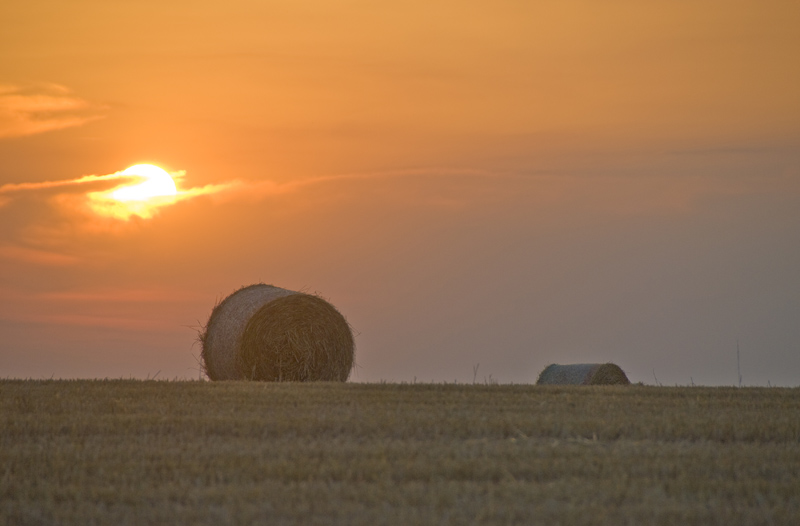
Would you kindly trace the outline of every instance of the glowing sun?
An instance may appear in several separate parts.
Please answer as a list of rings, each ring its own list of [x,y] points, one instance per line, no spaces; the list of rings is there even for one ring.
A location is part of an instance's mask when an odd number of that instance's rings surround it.
[[[172,176],[160,167],[148,164],[137,164],[117,173],[110,177],[122,179],[134,179],[134,182],[128,182],[106,191],[98,192],[89,192],[88,197],[88,206],[99,215],[127,220],[134,215],[144,218],[151,218],[158,207],[175,203],[180,195]],[[182,171],[176,174],[181,175]]]
[[[174,181],[170,175],[164,170],[156,166],[148,164],[140,164],[129,167],[118,174],[122,176],[136,176],[144,178],[144,181],[137,184],[119,187],[110,192],[110,196],[114,199],[121,202],[138,201],[146,201],[152,198],[177,195],[177,189]]]

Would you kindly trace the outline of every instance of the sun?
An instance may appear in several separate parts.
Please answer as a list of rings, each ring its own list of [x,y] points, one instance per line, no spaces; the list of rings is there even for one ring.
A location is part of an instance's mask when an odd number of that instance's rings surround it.
[[[170,175],[166,171],[159,167],[148,164],[140,164],[129,167],[118,174],[122,176],[136,176],[144,178],[144,181],[137,184],[119,187],[110,192],[110,196],[114,199],[121,202],[140,201],[146,201],[152,198],[177,195],[177,189],[174,181]]]
[[[132,180],[106,191],[96,192],[91,192],[87,194],[89,208],[100,216],[110,217],[118,219],[127,220],[134,216],[147,219],[153,216],[159,207],[176,203],[181,194],[172,176],[162,168],[149,164],[137,164],[108,177],[116,179]],[[180,176],[183,171],[175,174]]]

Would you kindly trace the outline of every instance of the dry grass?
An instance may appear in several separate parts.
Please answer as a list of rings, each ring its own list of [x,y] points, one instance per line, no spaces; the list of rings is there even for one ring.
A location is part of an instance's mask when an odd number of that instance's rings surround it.
[[[0,524],[554,524],[800,524],[800,448],[799,389],[434,385],[312,383],[79,381],[0,381]]]

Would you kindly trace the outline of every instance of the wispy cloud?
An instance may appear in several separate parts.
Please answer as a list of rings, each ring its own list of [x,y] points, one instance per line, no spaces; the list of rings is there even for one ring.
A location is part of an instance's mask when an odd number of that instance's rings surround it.
[[[111,289],[52,292],[46,292],[35,295],[35,299],[52,301],[98,303],[107,303],[111,302],[126,303],[169,303],[193,301],[206,299],[206,295],[191,291],[166,287],[164,288],[117,288]]]
[[[79,263],[80,259],[73,256],[50,251],[11,245],[2,245],[0,248],[0,259],[12,260],[32,264],[48,266],[67,266]]]
[[[185,189],[179,187],[185,175],[185,171],[178,171],[168,174],[175,182],[174,195],[159,195],[139,200],[121,200],[114,195],[117,190],[143,181],[147,178],[126,169],[112,174],[102,175],[87,175],[76,178],[63,180],[19,183],[11,183],[0,186],[0,208],[22,194],[49,191],[55,193],[58,201],[59,194],[78,194],[77,199],[69,199],[71,203],[87,208],[98,215],[126,220],[133,216],[147,219],[153,217],[159,208],[197,197],[229,191],[241,185],[240,181],[230,181],[219,184],[211,184]],[[112,187],[100,191],[80,190],[76,192],[75,187],[90,186],[104,182],[113,182]]]
[[[25,288],[0,286],[0,296],[6,300],[0,307],[0,320],[43,324],[114,328],[128,330],[176,330],[175,322],[167,313],[174,310],[176,304],[186,305],[195,302],[207,300],[207,295],[174,287],[112,288],[53,291],[32,291]],[[132,315],[130,307],[133,303],[145,307],[136,315]]]
[[[106,175],[88,175],[73,179],[54,181],[49,181],[22,183],[10,183],[0,186],[0,198],[3,198],[3,194],[12,194],[18,192],[41,190],[74,186],[102,181],[125,179],[133,179],[137,177],[131,175],[118,173]],[[10,199],[10,196],[6,196],[5,199]]]
[[[336,174],[304,178],[280,183],[272,180],[248,181],[237,180],[220,186],[225,186],[225,192],[221,193],[220,197],[226,200],[237,199],[255,201],[274,196],[289,194],[298,192],[315,187],[330,184],[364,181],[395,180],[404,178],[415,179],[445,179],[449,178],[490,179],[506,179],[517,176],[509,175],[503,175],[483,170],[444,168],[420,168],[418,169],[390,170],[369,172]]]
[[[186,171],[177,171],[169,173],[176,183],[177,194],[168,196],[162,196],[145,203],[120,203],[111,196],[120,185],[100,191],[76,191],[77,187],[90,186],[110,182],[134,181],[142,177],[121,171],[105,175],[87,175],[72,179],[21,183],[10,183],[0,186],[0,208],[17,197],[26,193],[41,192],[83,194],[79,199],[92,210],[101,215],[125,220],[135,215],[146,219],[152,217],[158,208],[202,196],[214,196],[221,201],[258,201],[269,197],[294,193],[317,186],[336,183],[407,178],[484,178],[505,179],[515,176],[502,175],[480,170],[433,168],[414,169],[329,175],[306,178],[280,183],[271,180],[245,181],[237,179],[190,188],[181,188]]]
[[[66,87],[55,84],[42,84],[25,86],[0,84],[0,138],[25,136],[82,125],[104,117],[106,108],[76,96]]]
[[[155,216],[161,208],[192,199],[196,197],[223,193],[239,186],[239,182],[235,181],[219,184],[211,184],[200,187],[185,189],[180,188],[179,183],[185,172],[180,171],[171,174],[176,183],[176,193],[171,195],[163,195],[141,200],[122,201],[115,197],[115,193],[121,186],[107,191],[97,192],[89,192],[86,196],[85,204],[95,213],[101,216],[113,218],[126,221],[135,216],[145,219],[149,219]],[[117,173],[121,178],[127,176]]]
[[[34,311],[20,312],[5,312],[0,309],[0,320],[16,322],[56,325],[63,325],[80,326],[96,328],[108,328],[143,331],[174,330],[174,326],[165,321],[150,319],[119,316],[112,316],[96,314],[66,313],[52,313],[42,314]]]
[[[357,187],[373,183],[393,185],[386,195],[410,203],[456,209],[470,203],[496,204],[508,200],[524,199],[537,208],[578,206],[581,210],[614,215],[645,215],[686,212],[706,195],[775,191],[779,188],[797,191],[796,177],[759,178],[710,176],[661,176],[601,175],[585,176],[568,173],[534,172],[496,172],[472,169],[432,167],[415,169],[336,174],[287,181],[230,179],[222,182],[185,188],[185,171],[175,171],[168,174],[175,182],[174,194],[153,196],[137,201],[122,201],[114,196],[119,189],[140,183],[147,178],[133,174],[128,169],[105,175],[86,175],[71,179],[7,184],[0,186],[0,209],[24,195],[41,193],[49,197],[54,209],[112,219],[104,222],[87,221],[97,230],[113,229],[133,217],[149,219],[168,206],[206,195],[217,202],[257,203],[267,199],[314,191],[314,197],[328,200],[365,198]],[[339,187],[341,191],[327,192],[332,187]],[[14,258],[21,259],[24,253],[18,252]],[[36,259],[32,253],[28,259]]]

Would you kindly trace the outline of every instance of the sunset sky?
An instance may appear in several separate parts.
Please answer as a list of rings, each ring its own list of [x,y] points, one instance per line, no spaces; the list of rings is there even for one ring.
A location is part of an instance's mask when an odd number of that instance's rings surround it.
[[[321,294],[340,310],[356,330],[356,368],[350,381],[532,382],[549,363],[615,362],[637,383],[738,385],[737,344],[743,385],[800,385],[800,3],[794,1],[469,1],[341,2],[260,0],[137,2],[8,0],[0,3],[0,378],[199,378],[197,332],[217,301],[243,285],[259,282]],[[169,193],[136,207],[112,196],[118,187],[143,181],[126,168],[144,163],[162,168],[148,181]]]

